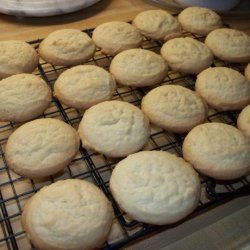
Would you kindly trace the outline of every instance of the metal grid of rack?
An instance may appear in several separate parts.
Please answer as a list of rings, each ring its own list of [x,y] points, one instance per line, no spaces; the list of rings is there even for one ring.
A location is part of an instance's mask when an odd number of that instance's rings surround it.
[[[134,221],[121,211],[113,199],[109,189],[109,179],[113,169],[118,160],[110,159],[98,153],[81,148],[78,154],[69,166],[63,171],[49,178],[38,180],[30,180],[19,176],[10,170],[7,165],[4,157],[5,147],[9,135],[21,124],[10,122],[0,122],[0,249],[23,249],[32,248],[21,226],[21,215],[24,204],[27,200],[30,197],[41,188],[60,179],[73,178],[84,179],[94,183],[101,188],[106,195],[112,202],[116,217],[112,231],[114,232],[104,245],[104,249],[116,249],[138,238],[157,230],[163,230],[176,225],[164,226],[160,227],[142,224]],[[200,176],[202,187],[202,194],[198,208],[187,219],[208,208],[214,208],[216,205],[237,197],[250,194],[250,178],[245,177],[241,179],[231,182],[218,182],[205,176]],[[143,150],[165,150],[173,153],[182,156],[182,143],[185,136],[167,132],[157,127],[152,125],[150,138]],[[44,113],[42,117],[50,117],[62,120],[74,127],[77,128],[83,114],[79,111],[68,107],[62,104],[54,98],[50,106]],[[139,106],[142,98],[150,89],[150,87],[142,88],[137,88],[118,86],[113,98],[115,99],[129,102]],[[45,62],[41,61],[35,74],[40,75],[53,90],[53,83],[62,72],[68,68],[64,67],[55,67]],[[184,76],[177,72],[169,71],[168,76],[160,85],[167,84],[175,84],[184,86],[193,89],[195,81],[195,76]],[[238,112],[219,112],[210,108],[208,119],[209,123],[215,121],[230,124],[235,126],[237,120]],[[102,54],[98,49],[95,55],[87,64],[93,64],[108,69],[111,61],[112,57]],[[158,53],[162,44],[160,43],[145,39],[141,48],[152,50]],[[243,72],[245,65],[239,64],[229,64],[216,59],[213,66],[228,66]],[[189,33],[184,33],[185,36],[189,36],[199,40],[204,39]],[[29,42],[37,49],[41,40]],[[87,34],[92,35],[92,30],[84,30]]]

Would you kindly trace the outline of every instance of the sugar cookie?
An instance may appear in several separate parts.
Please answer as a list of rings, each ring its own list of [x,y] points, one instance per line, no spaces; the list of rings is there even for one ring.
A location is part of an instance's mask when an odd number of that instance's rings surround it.
[[[146,37],[150,38],[154,40],[165,40],[165,41],[169,39],[169,37],[180,36],[181,28],[181,27],[177,19],[167,12],[162,10],[156,9],[154,10],[150,10],[144,11],[138,14],[134,19],[132,23],[135,27],[139,29],[142,34]]]
[[[161,49],[161,54],[166,61],[172,69],[180,72],[184,74],[197,74],[211,65],[213,61],[213,57],[212,53],[208,47],[204,44],[192,38],[187,37],[185,38],[176,38],[166,42]]]
[[[186,132],[195,126],[205,121],[207,114],[207,107],[204,101],[194,92],[188,89],[181,86],[173,85],[165,85],[156,88],[152,90],[143,98],[142,103],[142,110],[150,120],[154,124],[169,131],[180,133]]]
[[[54,174],[67,166],[75,156],[78,151],[79,145],[79,137],[75,129],[60,120],[49,118],[41,119],[34,120],[23,125],[16,129],[10,136],[7,142],[5,155],[8,165],[13,171],[22,176],[25,176],[29,178],[42,178]]]
[[[237,120],[237,126],[250,140],[250,105],[247,106],[243,109],[239,115],[238,119]]]
[[[199,95],[203,97],[208,104],[215,108],[219,110],[235,110],[244,108],[248,104],[250,103],[250,82],[246,80],[244,76],[237,71],[230,68],[222,67],[213,67],[205,70],[198,75],[195,85],[196,90]]]
[[[110,22],[104,23],[96,27],[94,31],[93,32],[93,39],[97,47],[99,47],[103,53],[111,55],[115,55],[122,51],[133,48],[135,48],[140,46],[143,40],[143,38],[139,31],[135,27],[128,23],[119,21],[114,21]]]
[[[184,29],[185,30],[195,34],[202,35],[206,35],[213,30],[221,27],[222,26],[222,22],[220,17],[217,13],[212,10],[206,8],[193,6],[194,7],[189,7],[180,12],[178,16],[178,20]]]
[[[80,124],[78,130],[83,146],[104,154],[111,157],[122,157],[135,152],[141,149],[147,141],[149,137],[149,122],[140,109],[130,103],[119,101],[107,101],[100,103],[93,106],[86,111]]]
[[[75,29],[61,29],[53,32],[48,35],[40,44],[39,49],[39,53],[42,58],[47,62],[51,63],[52,65],[63,66],[71,66],[84,63],[90,59],[94,54],[95,50],[95,46],[91,38],[85,33],[79,30]]]
[[[21,73],[30,73],[37,67],[39,58],[38,59],[38,55],[33,47],[27,43],[22,41],[12,40],[8,40],[4,41],[0,41],[0,79],[16,74]]]
[[[123,85],[134,86],[140,87],[154,85],[162,81],[166,77],[168,70],[167,64],[161,56],[151,51],[143,49],[131,49],[122,52],[115,56],[110,65],[110,71],[114,76],[117,82]]]
[[[250,81],[250,62],[246,67],[244,73],[247,80]]]
[[[116,87],[116,83],[113,77],[107,71],[100,67],[93,65],[79,65],[67,70],[62,73],[56,81],[54,87],[54,95],[63,103],[71,107],[78,109],[86,109],[102,101],[110,99]]]
[[[223,60],[231,62],[249,62],[250,60],[250,37],[245,33],[244,32],[232,29],[224,28],[220,28],[222,29],[217,29],[209,33],[205,40],[205,44],[210,48],[215,56]]]
[[[37,249],[72,249],[70,250],[85,249],[87,250],[100,248],[104,243],[108,235],[112,222],[113,213],[111,204],[100,190],[95,186],[87,181],[74,179],[68,179],[59,181],[43,188],[32,197],[25,205],[22,217],[22,223],[28,237]]]
[[[50,104],[52,98],[51,95],[51,91],[47,84],[39,77],[35,75],[23,73],[21,74],[14,75],[0,81],[0,121],[10,121],[21,122],[29,120],[34,118],[42,114]]]
[[[234,127],[223,123],[208,123],[199,125],[192,129],[186,137],[185,137],[183,145],[183,153],[184,159],[188,161],[200,172],[216,179],[229,180],[241,177],[248,173],[250,169],[250,142],[246,138],[241,131]]]
[[[192,212],[197,207],[200,196],[200,182],[197,174],[194,170],[191,165],[186,162],[181,158],[167,152],[161,151],[143,151],[130,155],[118,163],[112,173],[110,181],[110,188],[113,195],[119,206],[133,218],[141,222],[152,224],[161,225],[173,223],[182,219]]]

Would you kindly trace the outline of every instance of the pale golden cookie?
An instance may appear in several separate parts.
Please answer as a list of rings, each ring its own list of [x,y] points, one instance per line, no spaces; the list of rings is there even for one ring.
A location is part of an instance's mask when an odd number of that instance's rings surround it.
[[[205,121],[207,114],[207,107],[204,101],[194,92],[188,89],[181,86],[173,85],[165,85],[156,88],[152,90],[143,98],[142,103],[142,109],[151,122],[164,129],[170,131],[180,133],[186,132],[195,126]]]
[[[138,28],[143,35],[154,40],[165,40],[165,41],[169,39],[169,37],[180,36],[181,31],[181,27],[177,20],[177,19],[167,12],[162,10],[156,9],[154,10],[150,10],[144,11],[138,14],[134,19],[132,24],[137,28]]]
[[[39,47],[39,53],[42,58],[47,62],[51,63],[52,65],[65,66],[71,66],[79,64],[82,64],[86,62],[94,55],[95,51],[95,46],[91,38],[85,33],[79,30],[75,29],[61,29],[53,32],[48,35],[41,43]]]
[[[184,159],[191,163],[197,171],[216,179],[229,180],[241,177],[247,174],[250,169],[250,143],[240,130],[230,125],[222,123],[207,123],[205,124],[199,125],[192,129],[186,137],[185,137],[183,145],[183,153]]]
[[[62,73],[56,81],[54,87],[54,94],[62,103],[74,108],[79,109],[86,109],[100,102],[105,100],[109,100],[112,96],[116,86],[116,82],[110,73],[102,68],[94,65],[79,65],[67,70]]]
[[[112,61],[110,65],[110,71],[114,76],[117,82],[123,85],[134,86],[140,87],[154,85],[161,82],[166,76],[168,72],[168,68],[167,64],[161,56],[151,51],[143,49],[131,49],[122,52],[115,56]]]
[[[213,56],[211,50],[203,43],[192,38],[187,37],[185,38],[176,38],[166,42],[161,49],[161,54],[171,68],[184,74],[197,74],[211,65],[213,61]]]
[[[104,23],[96,27],[94,31],[93,30],[93,35],[92,37],[97,47],[99,47],[103,53],[111,55],[115,55],[122,51],[133,48],[136,48],[140,46],[143,40],[143,36],[140,34],[139,30],[135,28],[135,27],[128,23],[119,21],[114,21],[110,22]]]
[[[96,151],[111,157],[124,157],[141,149],[147,141],[150,133],[149,128],[149,122],[141,110],[135,106],[129,103],[120,101],[106,101],[95,105],[88,109],[84,114],[78,130],[83,146],[90,149],[94,149]]]
[[[74,128],[60,120],[49,118],[39,119],[26,123],[15,130],[9,137],[7,142],[5,155],[8,166],[15,172],[20,175],[30,178],[40,178],[52,175],[64,169],[71,161],[75,156],[79,148],[79,137]]]
[[[246,67],[244,73],[247,80],[250,81],[250,62]]]
[[[27,43],[22,41],[12,40],[9,40],[5,41],[0,41],[0,79],[16,74],[21,73],[30,73],[37,67],[39,58],[38,59],[38,55],[33,47]]]
[[[59,181],[43,188],[34,195],[25,205],[22,217],[22,224],[28,237],[37,249],[66,249],[77,250],[81,249],[90,250],[100,248],[104,243],[107,238],[112,222],[113,213],[111,204],[99,188],[93,184],[83,180],[71,179]]]
[[[212,10],[206,8],[198,7],[192,6],[194,7],[189,7],[184,9],[178,16],[178,20],[182,26],[184,30],[188,31],[195,34],[203,35],[207,35],[209,32],[222,26],[222,21],[219,15]]]
[[[220,28],[222,29],[217,29],[209,33],[207,37],[206,38],[205,43],[212,51],[215,56],[223,60],[231,62],[249,62],[250,60],[250,37],[245,33],[244,32],[232,29],[224,28]]]
[[[0,81],[0,121],[10,121],[21,122],[25,121],[30,120],[42,114],[47,108],[52,100],[52,96],[51,91],[48,85],[39,77],[35,75],[22,73],[22,74],[13,75]]]
[[[146,223],[160,225],[168,224],[176,222],[182,219],[192,212],[197,207],[200,196],[200,183],[198,175],[194,170],[190,164],[186,162],[181,158],[167,152],[161,151],[143,151],[130,155],[118,163],[112,173],[110,181],[110,188],[113,195],[120,207],[134,219]]]
[[[237,126],[250,140],[250,105],[247,106],[243,109],[239,115],[237,122]]]
[[[213,67],[205,70],[198,75],[195,85],[196,90],[199,95],[203,97],[206,102],[213,107],[219,110],[236,110],[244,108],[248,104],[250,103],[250,82],[246,80],[244,76],[237,71],[230,68],[222,67]]]

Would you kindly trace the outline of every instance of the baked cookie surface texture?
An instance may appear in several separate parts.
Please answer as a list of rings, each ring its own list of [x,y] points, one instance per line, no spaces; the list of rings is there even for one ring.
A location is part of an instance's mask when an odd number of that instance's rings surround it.
[[[32,197],[25,205],[22,217],[22,224],[26,232],[28,237],[37,249],[70,249],[74,250],[83,249],[87,250],[100,248],[103,244],[107,237],[112,223],[113,211],[110,203],[102,192],[93,184],[83,180],[71,179],[59,181],[43,188]]]
[[[225,28],[220,28],[222,29],[217,29],[209,33],[205,40],[205,44],[210,48],[215,56],[223,60],[231,62],[249,62],[250,60],[250,37],[245,33],[244,32],[233,29]]]
[[[250,64],[249,62],[245,69],[244,73],[246,78],[247,78],[248,81],[250,81]]]
[[[170,224],[178,221],[182,219],[192,212],[197,207],[200,196],[200,183],[198,175],[194,170],[190,164],[186,162],[181,158],[167,152],[161,151],[143,151],[130,155],[118,163],[112,173],[110,181],[110,186],[112,194],[122,210],[128,213],[132,218],[141,222],[158,225]]]
[[[8,166],[15,172],[20,175],[30,178],[42,178],[54,174],[67,166],[75,156],[78,151],[80,141],[77,132],[69,125],[59,120],[51,118],[47,118],[41,119],[34,120],[23,125],[16,129],[10,136],[7,142],[5,155]]]
[[[92,37],[97,47],[99,47],[104,54],[113,55],[115,55],[122,51],[133,48],[136,48],[140,46],[143,40],[143,36],[140,34],[139,30],[135,28],[135,27],[128,23],[119,21],[114,21],[110,22],[104,23],[96,27],[94,31],[93,30],[93,35]]]
[[[5,41],[0,41],[0,79],[16,74],[23,73],[30,73],[37,67],[39,59],[38,55],[33,47],[27,43],[22,41],[14,40],[7,40]]]
[[[95,53],[95,46],[91,38],[85,33],[79,30],[75,29],[61,29],[53,32],[48,35],[41,43],[39,47],[39,53],[42,58],[47,62],[51,63],[52,65],[59,66],[71,66],[84,63],[88,61]]]
[[[203,97],[206,102],[213,107],[219,110],[235,110],[244,108],[248,104],[250,103],[250,82],[241,74],[236,70],[225,67],[212,67],[214,68],[209,68],[201,72],[197,77],[195,85],[196,92]]]
[[[148,10],[140,13],[135,17],[132,23],[135,27],[139,29],[142,34],[146,37],[150,38],[154,40],[167,40],[171,37],[176,36],[174,35],[179,35],[181,31],[181,27],[177,19],[167,12],[162,10]]]
[[[24,73],[20,74],[14,75],[0,81],[0,121],[8,121],[21,122],[25,121],[30,120],[42,114],[47,108],[52,100],[52,96],[51,91],[48,85],[39,77],[35,75]]]
[[[212,10],[206,8],[198,7],[192,6],[194,7],[189,7],[184,9],[178,16],[178,20],[184,29],[185,30],[195,34],[202,35],[207,35],[209,32],[222,26],[222,21],[220,17],[217,13]]]
[[[230,125],[215,122],[199,125],[191,130],[184,140],[183,147],[183,153],[184,159],[191,163],[197,171],[216,179],[227,180],[235,179],[243,176],[249,172],[250,168],[250,143],[240,130]]]
[[[110,71],[114,76],[117,82],[123,85],[134,86],[140,87],[154,85],[162,81],[166,77],[168,70],[167,64],[161,56],[151,51],[143,49],[130,49],[120,53],[114,57],[110,65]]]
[[[54,87],[54,95],[63,103],[71,107],[78,109],[86,109],[102,101],[110,99],[114,92],[116,86],[116,82],[110,73],[102,68],[94,65],[79,65],[67,70],[62,73],[56,81]]]
[[[213,61],[213,55],[210,49],[203,43],[192,38],[187,37],[183,38],[175,38],[166,42],[161,49],[161,54],[171,68],[184,74],[197,74],[211,65]]]
[[[245,107],[241,112],[238,117],[237,122],[237,126],[250,140],[250,105],[249,105]]]
[[[135,152],[141,149],[147,141],[149,137],[149,122],[141,110],[135,106],[129,103],[120,101],[106,101],[93,106],[86,111],[80,124],[78,130],[83,146],[89,149],[91,149],[111,157],[122,157]]]
[[[195,92],[181,86],[173,85],[165,85],[156,88],[150,91],[142,100],[142,110],[150,120],[154,124],[169,131],[180,133],[186,132],[195,126],[205,121],[207,114],[207,107],[205,103]]]

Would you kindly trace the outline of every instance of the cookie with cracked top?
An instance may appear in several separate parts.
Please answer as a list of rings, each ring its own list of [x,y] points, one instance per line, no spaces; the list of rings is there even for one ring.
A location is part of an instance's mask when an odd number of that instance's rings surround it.
[[[141,107],[143,111],[150,120],[151,122],[164,129],[168,131],[179,133],[183,133],[188,131],[198,124],[202,123],[206,120],[207,114],[207,106],[203,99],[199,96],[193,91],[184,87],[176,85],[165,85],[156,88],[152,90],[144,96],[142,100]]]
[[[199,125],[192,129],[184,139],[183,148],[183,153],[184,159],[192,164],[196,170],[203,174],[207,175],[216,179],[225,180],[230,180],[242,177],[250,171],[250,143],[240,130],[230,125],[213,122]]]
[[[161,53],[162,57],[166,60],[169,66],[174,70],[182,73],[183,74],[197,74],[211,65],[213,61],[213,55],[211,50],[203,43],[194,39],[189,37],[183,38],[175,38],[168,41],[163,45],[161,49]]]
[[[89,149],[91,149],[110,157],[123,157],[140,150],[148,140],[150,133],[149,121],[148,119],[139,108],[129,103],[120,101],[112,100],[114,101],[107,101],[94,105],[85,112],[81,122],[80,123],[78,130],[83,146]]]
[[[133,48],[137,48],[141,45],[143,41],[143,37],[140,33],[138,29],[128,23],[120,21],[112,21],[101,24],[94,29],[92,38],[95,43],[97,47],[99,47],[104,54],[112,55],[113,56],[117,54],[122,51]]]
[[[52,94],[50,89],[46,82],[39,77],[33,74],[21,73],[23,74],[18,74],[5,78],[0,81],[0,121],[7,121],[22,122],[30,120],[42,114],[48,107],[51,102],[52,98]]]
[[[135,27],[139,29],[141,33],[142,34],[146,37],[150,38],[154,40],[161,40],[165,41],[171,38],[173,38],[177,36],[181,36],[181,27],[177,19],[167,12],[159,9],[154,9],[156,10],[147,10],[139,13],[134,19],[132,23]]]
[[[108,236],[112,224],[113,212],[111,204],[99,188],[93,184],[84,180],[74,179],[61,180],[54,183],[43,188],[30,198],[25,205],[22,215],[22,224],[26,232],[28,237],[37,249],[72,249],[70,250],[84,249],[88,250],[101,248]]]
[[[215,56],[223,60],[231,62],[237,62],[241,63],[250,61],[250,36],[243,32],[238,30],[226,28],[219,28],[221,29],[216,29],[210,32],[207,36],[205,40],[205,44],[210,48]]]
[[[76,130],[69,125],[59,120],[51,118],[46,118],[42,119],[37,119],[26,123],[15,130],[9,137],[7,142],[5,155],[8,167],[18,174],[30,178],[40,178],[52,175],[64,169],[73,159],[78,152],[80,140]]]
[[[197,207],[200,196],[200,181],[198,175],[189,163],[185,162],[183,159],[165,151],[143,151],[130,155],[118,163],[112,173],[110,180],[110,188],[113,195],[120,207],[134,219],[149,224],[161,225],[174,223],[182,219],[192,212]]]
[[[82,64],[86,62],[94,55],[95,51],[95,46],[91,38],[85,33],[79,30],[75,29],[61,29],[55,31],[51,33],[41,42],[38,50],[39,54],[43,60],[52,64],[56,66],[73,66],[78,64]]]
[[[100,102],[111,99],[112,96],[116,87],[116,83],[114,77],[107,71],[100,67],[93,65],[79,65],[69,69],[65,71],[59,76],[54,85],[54,95],[64,104],[77,109],[84,110]]]
[[[6,40],[4,41],[0,41],[0,79],[2,79],[10,76],[13,75],[21,73],[30,73],[37,67],[39,60],[39,59],[38,55],[33,47],[29,44],[23,41],[13,40]]]
[[[185,30],[195,34],[202,35],[206,35],[213,30],[214,30],[219,28],[223,26],[221,18],[217,13],[212,10],[206,8],[193,6],[191,7],[185,8],[178,16],[178,20],[184,29]]]
[[[250,103],[250,83],[242,74],[235,70],[230,68],[224,67],[213,67],[205,70],[200,73],[197,77],[195,85],[196,92],[211,106],[219,110],[238,110],[243,108]]]

